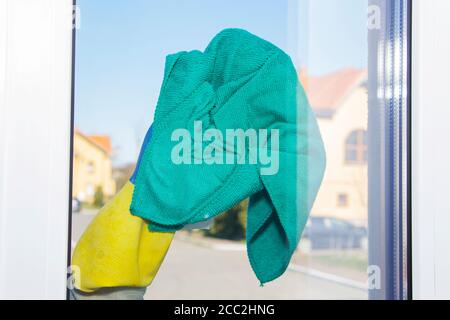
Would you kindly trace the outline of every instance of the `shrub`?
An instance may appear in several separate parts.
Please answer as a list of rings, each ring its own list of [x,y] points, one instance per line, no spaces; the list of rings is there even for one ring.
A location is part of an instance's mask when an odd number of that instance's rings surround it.
[[[105,204],[104,199],[104,195],[103,190],[101,186],[98,186],[96,189],[94,196],[94,206],[99,208],[104,206],[103,205]]]
[[[205,234],[210,237],[239,241],[245,239],[246,229],[246,223],[247,207],[248,201],[244,201],[233,208],[215,218],[212,226],[210,230],[206,230]]]

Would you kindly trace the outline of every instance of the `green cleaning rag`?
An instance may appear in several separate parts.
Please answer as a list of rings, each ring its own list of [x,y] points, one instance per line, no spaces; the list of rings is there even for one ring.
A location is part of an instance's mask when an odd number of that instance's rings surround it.
[[[166,232],[179,230],[185,225],[207,220],[231,208],[250,196],[247,220],[247,252],[252,267],[261,284],[272,281],[284,273],[296,248],[322,180],[326,162],[323,144],[317,124],[289,55],[270,43],[241,29],[226,29],[218,34],[204,51],[181,52],[167,57],[163,82],[155,113],[152,140],[144,152],[130,209],[133,214],[149,221],[149,228],[154,231]],[[244,138],[239,145],[239,136]]]

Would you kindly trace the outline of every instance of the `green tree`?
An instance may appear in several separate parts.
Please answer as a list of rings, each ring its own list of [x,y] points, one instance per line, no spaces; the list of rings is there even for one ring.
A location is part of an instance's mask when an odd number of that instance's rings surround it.
[[[101,186],[98,186],[96,189],[94,196],[94,206],[99,208],[103,206],[105,204],[104,201],[104,195],[103,190]]]
[[[246,218],[248,201],[244,201],[233,208],[215,218],[211,229],[206,231],[206,235],[208,236],[222,239],[235,240],[237,241],[245,239],[246,229]]]

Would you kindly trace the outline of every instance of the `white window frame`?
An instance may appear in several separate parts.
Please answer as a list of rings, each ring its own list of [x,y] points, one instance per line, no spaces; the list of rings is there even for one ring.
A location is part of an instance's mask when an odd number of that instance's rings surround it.
[[[450,90],[448,86],[450,67],[450,22],[447,15],[450,10],[450,0],[413,0],[412,79],[412,242],[413,299],[450,299],[450,226],[449,177],[450,149],[446,147],[450,136]]]
[[[66,299],[66,281],[70,178],[69,171],[70,157],[72,50],[72,0],[0,0],[0,299]]]
[[[0,0],[0,299],[66,299],[66,271],[68,251],[68,226],[69,220],[71,115],[72,51],[72,0]],[[450,299],[450,207],[448,192],[450,150],[444,147],[450,135],[450,116],[448,79],[450,48],[448,12],[450,12],[450,0],[413,0],[412,79],[412,245],[413,298],[418,299]]]

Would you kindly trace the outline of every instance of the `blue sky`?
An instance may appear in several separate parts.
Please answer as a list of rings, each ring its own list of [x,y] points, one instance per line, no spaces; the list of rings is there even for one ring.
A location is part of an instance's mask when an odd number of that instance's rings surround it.
[[[367,0],[164,0],[78,0],[81,14],[81,28],[77,31],[75,101],[75,126],[88,134],[107,134],[111,136],[116,153],[114,160],[116,165],[136,161],[142,140],[153,118],[153,114],[160,87],[166,54],[197,49],[203,50],[211,39],[222,29],[232,27],[243,28],[275,44],[290,54],[298,67],[307,67],[311,74],[323,74],[346,67],[365,67],[367,62],[366,16]]]

